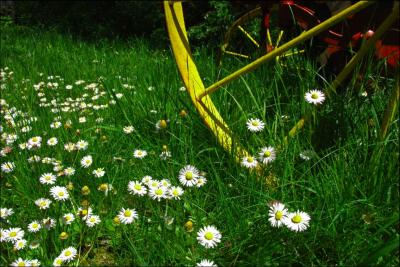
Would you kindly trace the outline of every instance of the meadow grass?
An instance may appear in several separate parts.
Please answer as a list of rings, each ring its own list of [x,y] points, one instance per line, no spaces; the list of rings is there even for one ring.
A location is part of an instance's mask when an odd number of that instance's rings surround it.
[[[210,259],[220,266],[331,265],[382,265],[395,266],[399,265],[399,170],[398,113],[384,140],[379,139],[380,126],[389,97],[397,85],[392,75],[380,75],[386,71],[384,62],[377,63],[368,58],[346,85],[317,108],[304,100],[304,94],[312,88],[324,89],[328,81],[320,75],[313,61],[304,57],[292,58],[282,64],[270,63],[222,88],[212,96],[221,113],[232,129],[235,138],[255,156],[263,146],[274,146],[277,153],[276,160],[265,166],[261,177],[236,163],[231,155],[222,149],[203,123],[182,86],[173,57],[169,50],[155,50],[144,40],[86,42],[53,32],[7,25],[1,29],[1,67],[3,71],[1,97],[8,105],[2,104],[2,148],[12,147],[12,151],[1,157],[2,163],[14,162],[14,171],[1,173],[1,208],[11,208],[14,214],[0,220],[3,231],[12,227],[23,228],[27,242],[39,241],[39,247],[16,250],[10,242],[1,241],[1,265],[8,265],[18,259],[38,259],[44,266],[51,265],[63,249],[72,246],[78,250],[78,256],[68,265],[128,265],[151,266],[181,265],[194,266],[203,259]],[[180,200],[154,200],[147,196],[129,195],[127,188],[129,181],[139,181],[147,174],[158,180],[168,179],[172,185],[180,186],[185,190]],[[302,232],[294,232],[284,227],[273,228],[268,220],[269,203],[280,200],[291,211],[302,210],[311,216],[309,228]],[[210,84],[244,63],[228,58],[220,68],[215,66],[215,56],[198,47],[193,54],[206,84]],[[46,172],[61,173],[55,184],[68,187],[71,199],[57,202],[49,193],[51,185],[42,185],[38,178]],[[207,181],[202,187],[183,187],[178,178],[179,172],[185,165],[192,165],[202,171]],[[216,247],[207,249],[197,242],[197,232],[206,225],[213,225],[222,233],[222,240]],[[285,145],[283,141],[289,130],[304,113],[311,114],[311,122]],[[87,202],[102,222],[89,228],[77,213],[79,207],[85,208]],[[139,217],[133,224],[117,224],[114,219],[122,208],[136,209]],[[50,230],[42,229],[36,233],[28,232],[28,223],[52,217],[56,223]],[[247,131],[246,120],[257,117],[266,123],[265,130],[257,134]],[[84,140],[89,143],[87,150],[66,152],[63,145]],[[40,148],[21,149],[20,145],[38,135],[43,139]],[[41,197],[53,200],[49,209],[40,210],[33,202]],[[34,155],[59,160],[59,164],[45,164],[34,160]],[[81,166],[80,160],[87,155],[92,155],[93,163],[88,169]],[[68,226],[62,219],[62,214],[75,213],[76,220]],[[141,160],[132,156],[135,149],[145,150],[149,154]],[[20,121],[37,117],[28,124],[32,127],[24,133]],[[104,167],[104,177],[94,177],[92,170]],[[72,166],[76,171],[73,176],[65,176],[62,170]],[[58,138],[58,144],[51,148],[45,142],[52,137]],[[113,185],[107,193],[98,189],[102,183]],[[167,120],[167,128],[156,129],[158,120]],[[131,125],[136,129],[130,134],[124,133],[123,127]],[[167,149],[172,156],[163,160],[158,156]],[[299,155],[307,150],[311,158],[305,161]],[[54,120],[62,123],[59,129],[49,127]],[[64,101],[69,102],[70,110],[62,111]],[[8,133],[19,136],[15,142],[10,141]],[[60,239],[61,232],[67,232],[68,238]],[[84,80],[84,84],[76,85],[77,80]],[[90,193],[81,190],[88,185]],[[34,89],[42,81],[41,90]],[[356,79],[363,72],[364,80]],[[185,109],[186,116],[179,115]]]

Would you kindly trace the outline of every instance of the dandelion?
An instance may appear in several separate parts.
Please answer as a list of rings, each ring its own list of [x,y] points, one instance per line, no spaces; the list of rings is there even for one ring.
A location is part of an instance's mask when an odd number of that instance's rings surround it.
[[[50,192],[54,199],[58,201],[63,201],[69,198],[69,194],[66,188],[67,187],[55,186],[50,189]]]
[[[58,139],[55,137],[53,137],[47,140],[47,145],[50,146],[54,146],[58,143]]]
[[[86,150],[88,147],[88,142],[84,140],[79,140],[76,144],[75,146],[78,151],[81,150]]]
[[[35,201],[35,203],[39,208],[40,209],[48,209],[50,205],[52,202],[51,200],[44,198],[40,198]]]
[[[285,207],[285,205],[279,202],[275,202],[270,206],[269,213],[269,221],[273,227],[278,227],[278,228],[284,225],[284,221],[286,220],[288,211]]]
[[[197,235],[197,239],[199,243],[207,248],[211,248],[216,246],[221,240],[222,235],[220,233],[213,225],[204,227],[198,231]]]
[[[9,229],[4,231],[4,235],[6,240],[9,241],[14,242],[18,240],[23,239],[24,235],[24,231],[20,228],[11,228]]]
[[[160,186],[162,187],[155,188],[151,188],[149,192],[149,194],[152,199],[160,201],[162,199],[167,197],[168,190],[167,189],[167,188]]]
[[[260,132],[264,129],[265,125],[266,124],[259,119],[257,118],[251,118],[253,119],[249,119],[246,124],[249,131],[254,132]]]
[[[217,266],[213,261],[205,259],[204,258],[201,262],[196,264],[197,267],[217,267]]]
[[[133,132],[135,130],[133,126],[129,125],[131,126],[127,126],[123,127],[123,131],[125,134],[129,134]]]
[[[63,250],[62,251],[59,256],[63,261],[68,262],[72,260],[76,257],[77,253],[77,249],[71,246]]]
[[[274,148],[270,146],[266,147],[264,147],[262,148],[260,153],[259,154],[260,160],[263,164],[267,164],[270,163],[275,160],[276,156],[276,153]]]
[[[174,199],[180,200],[180,198],[183,194],[184,192],[182,188],[178,186],[172,186],[173,187],[169,188],[169,191],[168,192],[170,197]]]
[[[134,194],[132,195],[137,195],[142,196],[146,194],[147,193],[147,189],[141,182],[135,181],[130,181],[128,184],[128,189],[129,193]]]
[[[242,158],[241,165],[245,167],[250,169],[255,168],[258,164],[257,158],[256,160],[253,156],[246,156]]]
[[[41,184],[55,184],[56,180],[56,176],[54,174],[50,173],[43,173],[45,174],[41,175],[39,179]]]
[[[7,173],[9,173],[13,171],[15,167],[15,164],[12,162],[6,162],[2,164],[1,163],[1,168],[2,172]]]
[[[187,165],[179,171],[179,179],[181,183],[185,186],[191,187],[196,185],[197,184],[197,180],[199,176],[199,172],[198,169],[193,166],[189,165]]]
[[[126,224],[131,224],[134,220],[138,218],[138,215],[135,209],[126,209],[122,208],[118,215],[118,219],[119,219],[121,223]]]
[[[75,216],[71,213],[66,213],[68,214],[63,215],[63,220],[66,225],[68,225],[73,224],[71,223],[75,220]]]
[[[90,155],[86,155],[88,156],[83,157],[81,161],[81,166],[85,168],[88,168],[93,162],[92,156]]]
[[[92,215],[86,219],[86,223],[88,227],[92,227],[100,223],[101,221],[99,216],[95,215]]]
[[[144,158],[147,154],[148,153],[144,150],[142,150],[138,149],[134,151],[134,157],[140,159]]]
[[[313,90],[311,90],[305,94],[305,100],[309,103],[316,105],[321,104],[324,102],[325,98],[325,96],[323,92],[319,90],[315,89]]]
[[[105,174],[104,168],[98,168],[94,170],[93,170],[92,174],[96,177],[99,178],[104,176]]]
[[[284,221],[285,224],[290,230],[298,232],[306,230],[309,226],[309,221],[311,220],[310,216],[306,213],[298,210],[297,212],[287,214],[287,218]]]
[[[41,225],[38,221],[35,221],[31,222],[28,226],[28,231],[31,232],[37,232],[41,229]]]
[[[25,239],[21,239],[14,242],[14,249],[19,250],[20,250],[26,247],[27,241]]]
[[[15,212],[11,209],[13,208],[1,208],[0,211],[0,218],[5,219],[14,213]]]

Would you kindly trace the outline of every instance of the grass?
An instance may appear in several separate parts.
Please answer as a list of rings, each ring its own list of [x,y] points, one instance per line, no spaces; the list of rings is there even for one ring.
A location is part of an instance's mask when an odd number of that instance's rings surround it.
[[[185,265],[192,266],[204,259],[210,259],[220,266],[323,265],[399,265],[399,223],[399,170],[398,113],[383,142],[378,139],[380,126],[389,96],[396,85],[393,76],[380,77],[385,65],[367,60],[346,85],[317,109],[304,101],[304,93],[313,88],[323,89],[326,84],[317,74],[317,68],[312,60],[300,57],[291,59],[283,66],[271,63],[231,83],[213,95],[213,99],[238,139],[255,156],[263,145],[277,148],[277,159],[264,168],[264,176],[260,178],[234,162],[233,158],[219,146],[197,114],[186,92],[178,90],[182,85],[170,50],[152,50],[145,40],[87,43],[57,33],[13,26],[1,28],[1,68],[8,67],[13,74],[2,80],[1,98],[28,117],[38,117],[30,132],[21,132],[21,127],[9,127],[2,117],[3,133],[16,133],[19,139],[11,145],[14,151],[1,158],[2,162],[15,162],[15,171],[1,174],[1,207],[12,208],[15,214],[1,220],[0,228],[21,227],[28,242],[40,241],[40,248],[15,251],[11,242],[1,242],[1,265],[9,265],[18,258],[39,259],[44,266],[50,265],[63,249],[72,246],[78,249],[79,255],[70,265],[135,265],[146,266]],[[190,163],[206,173],[207,183],[200,188],[186,188],[181,200],[153,200],[128,194],[127,183],[149,175],[156,179],[168,178],[173,185],[179,185],[178,174],[180,169]],[[26,161],[34,155],[57,158],[64,167],[73,166],[76,170],[75,176],[58,176],[57,185],[66,186],[71,182],[70,201],[56,202],[49,194],[50,185],[39,184],[39,176],[46,172],[53,172],[51,165]],[[297,233],[284,228],[273,228],[268,220],[268,203],[274,200],[282,201],[290,211],[303,210],[311,216],[310,226],[306,231]],[[199,69],[206,84],[211,84],[219,76],[224,76],[237,67],[237,60],[229,58],[220,70],[214,67],[215,58],[200,47],[195,53]],[[88,107],[75,112],[52,113],[52,107],[39,107],[39,103],[49,103],[54,98],[59,103],[80,97],[86,93],[86,103],[108,104],[108,108],[98,110]],[[87,200],[102,222],[91,229],[78,217],[70,226],[62,222],[61,215],[83,206]],[[195,240],[198,230],[207,225],[215,225],[222,234],[222,240],[216,248],[206,249]],[[311,122],[285,146],[282,142],[287,133],[304,112],[314,114]],[[51,216],[58,222],[53,229],[31,233],[26,230],[29,222]],[[136,209],[140,218],[130,225],[116,224],[113,220],[122,207]],[[246,130],[246,120],[253,117],[261,118],[266,124],[265,130],[257,135]],[[34,136],[42,136],[42,146],[35,150],[22,150],[17,146]],[[86,151],[66,152],[62,144],[84,140],[90,144]],[[58,89],[44,89],[45,96],[39,96],[33,85],[40,83],[58,82]],[[33,202],[42,196],[53,200],[49,210],[39,210]],[[80,160],[84,155],[93,155],[93,165],[87,169],[81,167]],[[97,189],[101,183],[111,184],[115,188],[106,195]],[[158,157],[166,144],[173,157],[163,161]],[[147,150],[148,156],[140,160],[133,157],[134,149]],[[103,167],[107,175],[96,179],[90,171]],[[156,122],[162,119],[169,120],[166,130],[156,130]],[[302,160],[298,155],[305,150],[311,150],[314,156],[309,160]],[[48,147],[45,142],[54,135],[60,142],[54,147]],[[122,128],[132,124],[136,130],[131,134],[124,134]],[[89,83],[97,83],[97,93],[83,88]],[[61,128],[53,129],[49,126],[55,119],[63,123]],[[89,186],[90,194],[82,195],[82,186]],[[66,240],[59,239],[61,232],[69,233]],[[184,117],[178,115],[183,108],[189,114]],[[105,93],[96,100],[90,98],[101,92]],[[84,85],[75,85],[76,80],[85,80]],[[79,123],[78,117],[86,117],[86,123]],[[14,118],[15,122],[23,120],[21,114]],[[192,232],[187,226],[189,219],[193,224]],[[67,84],[74,85],[72,90],[64,89]],[[361,72],[366,79],[356,80]],[[6,139],[2,138],[2,149],[6,146]],[[71,119],[70,127],[64,125]]]

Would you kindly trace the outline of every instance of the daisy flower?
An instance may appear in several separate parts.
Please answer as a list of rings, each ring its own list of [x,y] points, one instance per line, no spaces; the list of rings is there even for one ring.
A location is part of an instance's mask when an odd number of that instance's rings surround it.
[[[169,157],[170,159],[172,155],[170,151],[162,151],[160,155],[159,156],[161,160],[167,160]]]
[[[92,215],[86,219],[86,223],[88,227],[92,227],[100,223],[101,221],[99,216],[95,215]]]
[[[255,118],[256,119],[252,118],[253,119],[249,119],[246,124],[249,131],[254,132],[259,132],[263,130],[265,126],[265,123],[261,121],[262,120]]]
[[[138,218],[138,215],[135,209],[126,209],[122,208],[118,215],[118,217],[121,223],[126,224],[131,224],[134,220]]]
[[[48,217],[43,219],[42,220],[42,225],[48,229],[48,230],[54,227],[55,227],[56,223],[55,219]]]
[[[93,170],[92,174],[96,177],[99,178],[104,176],[105,174],[104,168],[98,168],[94,170]]]
[[[62,259],[63,261],[68,262],[72,260],[76,257],[77,253],[77,249],[71,246],[63,250],[62,251],[58,257]]]
[[[20,239],[14,242],[14,249],[19,250],[20,250],[26,247],[27,242],[28,241],[24,239]]]
[[[169,188],[169,192],[168,192],[171,198],[177,199],[180,200],[180,196],[182,196],[184,192],[182,188],[178,186],[171,186],[173,187]]]
[[[54,266],[62,266],[63,264],[63,259],[59,257],[58,256],[55,260],[54,258],[53,265]]]
[[[71,167],[68,167],[64,169],[64,175],[69,176],[73,176],[71,175],[75,174],[75,169]]]
[[[150,185],[148,184],[152,181],[152,177],[148,175],[147,175],[143,177],[141,181],[143,184],[148,185]]]
[[[76,147],[74,143],[70,142],[64,145],[64,149],[69,152],[71,152],[77,149],[76,148]]]
[[[9,229],[4,231],[4,234],[7,241],[11,241],[14,242],[18,240],[23,239],[24,235],[24,231],[20,228],[11,228]]]
[[[156,180],[152,180],[148,182],[148,185],[149,189],[156,189],[160,187],[161,186],[162,186],[160,182],[161,181]]]
[[[285,207],[285,205],[279,202],[275,202],[270,206],[269,213],[269,221],[273,227],[278,227],[278,228],[285,224],[284,223],[284,222],[287,217],[288,210]]]
[[[15,164],[12,162],[6,162],[2,164],[1,165],[1,170],[6,173],[9,173],[13,171],[15,167]]]
[[[199,176],[197,180],[196,187],[200,187],[204,186],[207,181],[207,179],[205,177],[201,176]]]
[[[123,131],[125,134],[129,134],[133,132],[135,130],[133,126],[125,126],[124,128],[123,126]]]
[[[207,248],[211,248],[216,246],[221,240],[222,235],[221,234],[214,226],[206,226],[199,230],[197,234],[197,239],[199,243]]]
[[[4,232],[7,230],[0,228],[0,242],[4,242],[7,241],[6,233]]]
[[[260,153],[259,154],[260,160],[263,164],[267,164],[275,160],[276,156],[276,153],[274,148],[270,146],[266,147],[264,147],[262,148]]]
[[[83,157],[81,161],[81,166],[85,168],[88,168],[93,162],[92,156],[90,155],[86,155],[88,156]]]
[[[40,136],[36,136],[31,138],[30,138],[27,143],[28,143],[27,146],[28,149],[37,148],[39,148],[41,145],[42,138]]]
[[[241,165],[245,167],[250,169],[256,167],[258,164],[257,158],[256,160],[253,156],[246,156],[242,158]]]
[[[196,264],[197,267],[217,267],[217,265],[212,261],[205,259],[204,258],[201,262]]]
[[[41,225],[38,221],[35,221],[31,222],[28,226],[28,231],[31,232],[37,232],[41,229]]]
[[[62,125],[62,123],[58,121],[54,121],[56,122],[52,122],[50,125],[51,128],[54,129],[60,128]]]
[[[30,265],[31,267],[40,266],[41,262],[39,260],[35,259],[31,260],[30,261]]]
[[[70,225],[75,219],[75,217],[72,213],[68,213],[63,216],[63,220],[66,225]]]
[[[14,211],[10,208],[1,208],[0,211],[0,218],[4,219],[8,217],[14,213]]]
[[[54,146],[58,143],[58,139],[55,137],[53,137],[47,140],[47,145],[50,146]]]
[[[160,186],[162,187],[155,188],[151,188],[149,192],[149,194],[152,199],[160,201],[161,199],[166,198],[168,192],[167,188]]]
[[[88,147],[88,142],[84,140],[79,140],[76,144],[75,146],[77,150],[86,150]]]
[[[39,208],[40,209],[45,209],[49,208],[49,207],[52,202],[51,200],[44,198],[40,198],[35,201],[35,203]]]
[[[11,263],[10,266],[31,266],[31,264],[29,260],[25,260],[21,258],[18,258],[18,259]]]
[[[187,165],[179,171],[179,179],[181,183],[185,186],[191,187],[196,185],[197,184],[197,180],[199,176],[199,172],[198,169],[193,166],[189,165]]]
[[[164,187],[169,187],[171,185],[169,180],[167,179],[163,179],[160,181],[160,185]]]
[[[144,158],[147,154],[148,153],[144,150],[142,150],[138,149],[134,151],[134,157],[140,159]]]
[[[316,105],[321,104],[324,102],[325,98],[325,96],[323,92],[319,90],[315,89],[313,90],[311,90],[305,94],[305,100],[309,103]]]
[[[135,181],[130,181],[128,184],[128,189],[129,193],[134,194],[132,195],[137,195],[142,196],[146,194],[147,193],[147,189],[141,182]]]
[[[289,213],[288,212],[287,217],[284,221],[285,224],[290,230],[298,232],[306,230],[309,226],[309,221],[311,220],[310,216],[306,213],[298,210],[297,212]]]
[[[55,186],[50,189],[50,192],[54,199],[58,201],[63,201],[69,198],[69,194],[66,187],[56,186]]]
[[[56,176],[54,174],[50,173],[45,173],[41,175],[39,179],[42,184],[54,184],[56,181]]]

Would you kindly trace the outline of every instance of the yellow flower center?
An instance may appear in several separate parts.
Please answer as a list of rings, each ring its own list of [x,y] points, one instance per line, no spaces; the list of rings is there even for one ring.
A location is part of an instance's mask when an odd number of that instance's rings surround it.
[[[185,175],[186,180],[192,180],[193,178],[193,173],[191,172],[187,172]]]
[[[132,214],[133,213],[129,210],[127,210],[124,212],[124,216],[126,217],[130,217]]]
[[[174,196],[178,196],[179,194],[178,190],[174,189],[176,190],[172,190],[174,191],[172,192]]]
[[[38,138],[37,137],[33,137],[32,140],[33,142],[37,142],[38,140]]]
[[[51,180],[51,176],[46,176],[45,179],[46,180],[48,181]]]
[[[138,151],[137,153],[140,157],[142,155],[142,151]]]
[[[18,234],[16,232],[12,232],[9,234],[10,237],[14,237]]]
[[[270,157],[271,156],[271,152],[268,150],[264,152],[264,157]]]
[[[90,222],[94,223],[96,220],[96,219],[92,217],[91,219],[90,217]]]
[[[107,190],[107,184],[101,184],[100,186],[100,190],[105,191]]]
[[[38,204],[42,207],[46,206],[46,202],[44,201],[42,201]]]
[[[143,187],[139,184],[135,184],[134,188],[137,190],[141,190],[142,188]]]
[[[37,222],[36,224],[35,222],[32,226],[33,228],[37,228],[38,226]]]
[[[250,156],[247,158],[247,160],[250,164],[251,163],[254,161],[254,158]]]
[[[281,219],[283,215],[282,211],[277,211],[275,214],[275,218],[276,220],[280,220]]]
[[[252,121],[251,125],[252,124],[254,126],[259,126],[259,122],[257,121]]]
[[[319,97],[317,93],[312,93],[311,96],[312,99],[318,99],[318,97]]]
[[[214,236],[213,233],[209,232],[208,232],[204,235],[205,239],[210,240],[212,240]]]
[[[24,261],[22,261],[18,263],[18,266],[26,266]]]
[[[58,194],[59,197],[60,195],[60,197],[64,196],[64,192],[60,191]]]
[[[63,262],[63,260],[61,259],[57,259],[56,262],[57,265],[61,265]]]
[[[72,253],[70,251],[66,251],[65,254],[65,256],[70,256]]]
[[[297,214],[290,220],[294,223],[300,223],[302,220],[301,216],[298,214]]]
[[[156,191],[155,189],[155,194],[158,195],[162,195],[163,194],[163,190],[161,189],[157,189]]]

